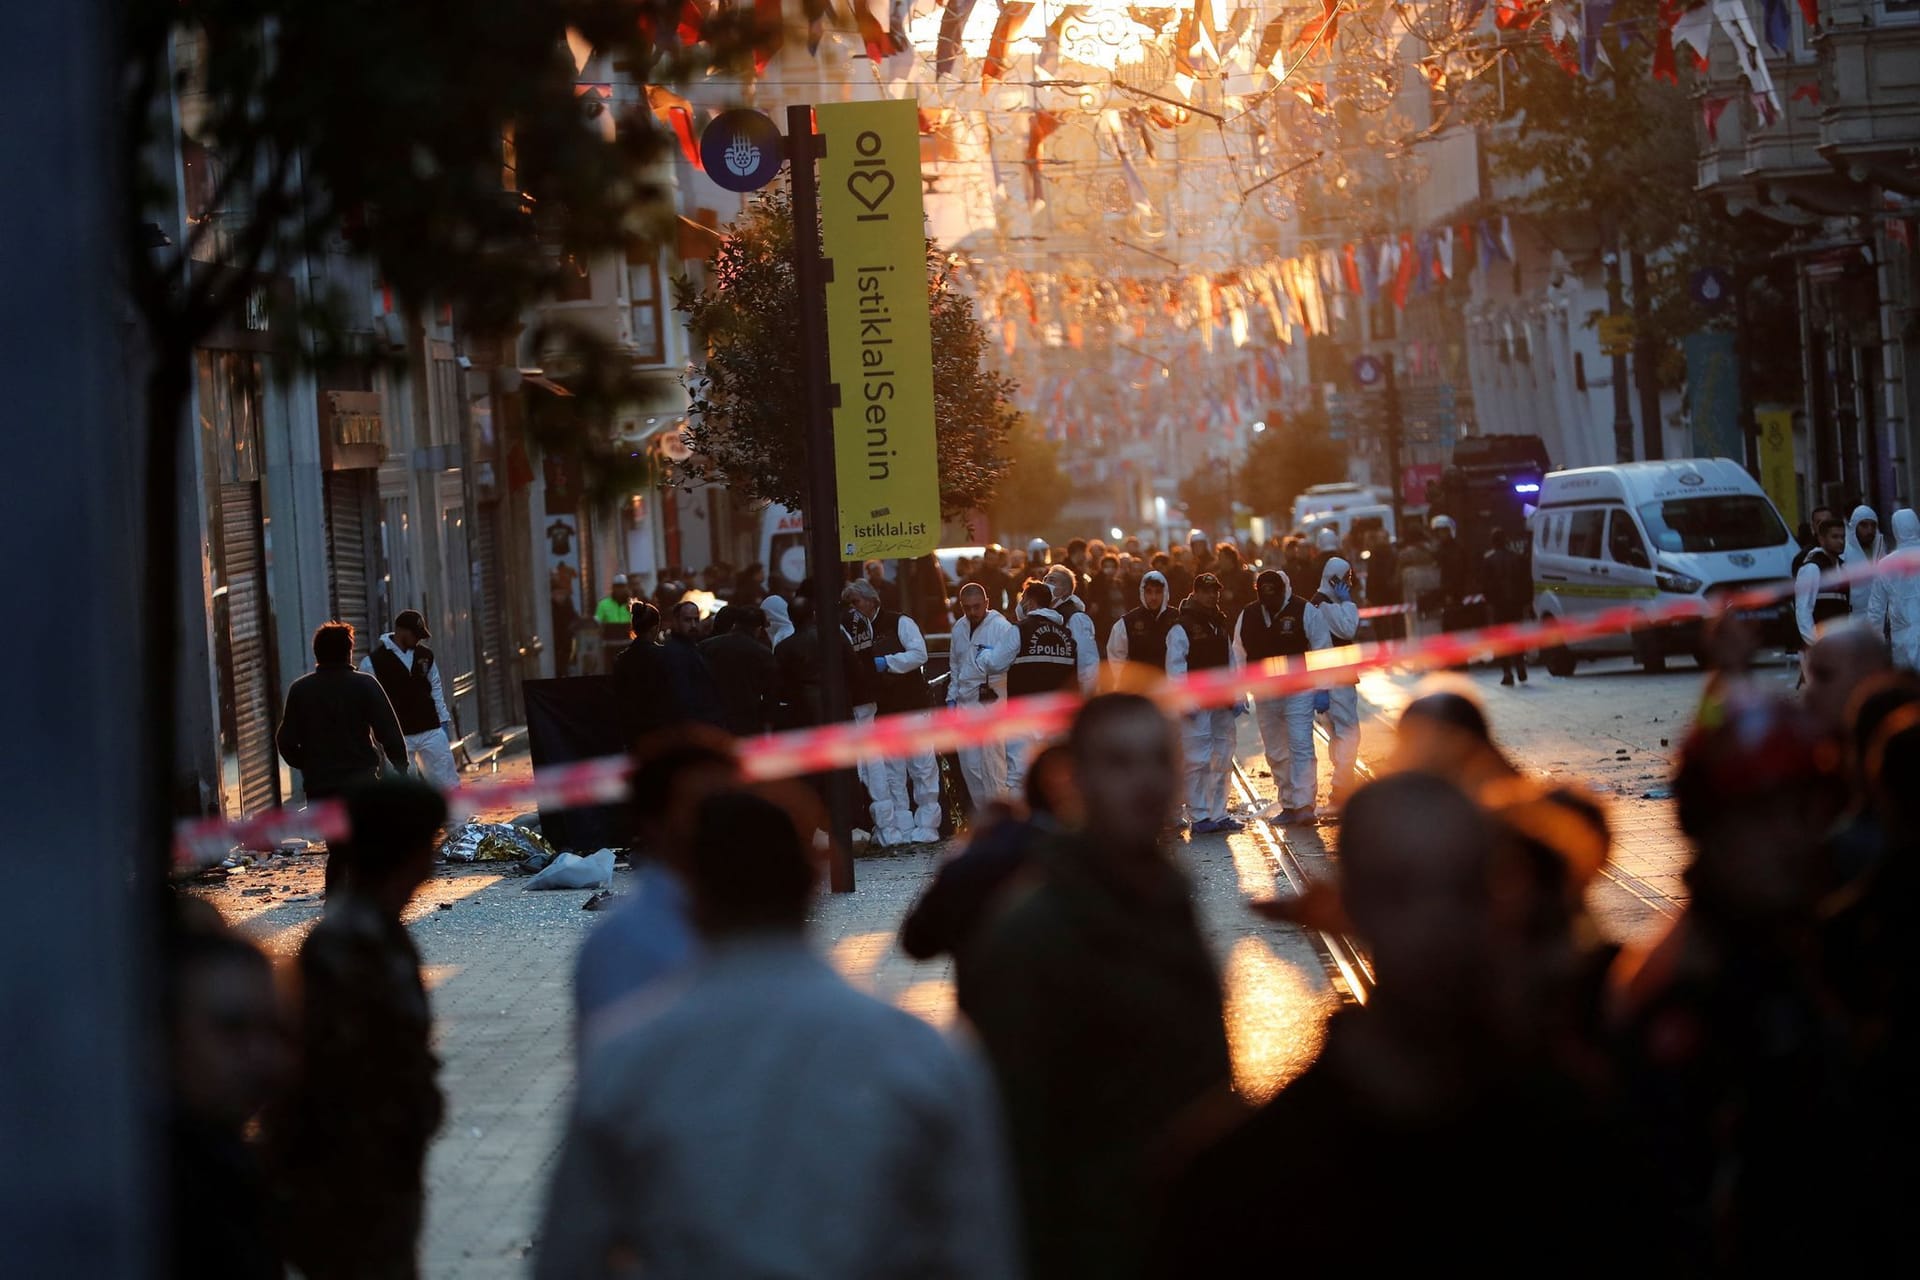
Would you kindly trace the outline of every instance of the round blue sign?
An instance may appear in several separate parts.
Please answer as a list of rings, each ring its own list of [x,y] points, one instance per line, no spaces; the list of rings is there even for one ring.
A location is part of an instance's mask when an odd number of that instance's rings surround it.
[[[1355,383],[1363,389],[1371,389],[1383,382],[1385,372],[1381,361],[1373,355],[1362,355],[1355,358],[1352,364],[1352,371]]]
[[[750,109],[733,109],[720,113],[709,122],[700,137],[700,153],[705,173],[724,189],[742,193],[760,189],[772,181],[784,159],[784,139],[771,119],[764,114]]]
[[[1716,311],[1727,305],[1731,299],[1732,283],[1726,271],[1717,267],[1709,267],[1694,271],[1691,277],[1690,290],[1695,301],[1708,311]]]

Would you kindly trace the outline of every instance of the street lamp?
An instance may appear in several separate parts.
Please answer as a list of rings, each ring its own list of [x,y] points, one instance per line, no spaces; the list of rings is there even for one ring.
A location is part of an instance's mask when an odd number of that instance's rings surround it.
[[[1257,435],[1264,432],[1267,424],[1262,420],[1256,420],[1251,427],[1252,432]]]

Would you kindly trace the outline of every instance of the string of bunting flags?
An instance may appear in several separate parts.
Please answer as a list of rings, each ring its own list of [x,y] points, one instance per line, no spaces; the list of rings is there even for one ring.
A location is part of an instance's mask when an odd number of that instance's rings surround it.
[[[1554,647],[1660,626],[1705,620],[1719,614],[1769,611],[1793,597],[1793,583],[1785,580],[1714,598],[1679,594],[1615,606],[1583,616],[1493,626],[1416,641],[1363,644],[1311,652],[1300,659],[1275,658],[1240,668],[1217,668],[1167,680],[1150,693],[1169,715],[1234,704],[1245,697],[1272,698],[1332,686],[1369,672],[1388,669],[1415,672],[1457,667],[1474,660]],[[1037,739],[1064,730],[1081,700],[1071,692],[882,717],[865,724],[850,722],[769,735],[739,743],[744,772],[755,781],[788,778],[926,752],[944,753],[989,742]],[[631,763],[622,755],[540,770],[532,779],[467,785],[449,795],[450,822],[458,825],[483,807],[513,805],[553,809],[620,802],[625,797]],[[271,848],[290,836],[339,840],[348,834],[345,806],[337,800],[311,802],[304,810],[274,810],[243,820],[200,819],[181,823],[174,833],[175,870],[188,871],[219,860],[235,848]],[[1858,586],[1876,577],[1920,573],[1920,563],[1892,558],[1843,568],[1822,578],[1825,587]]]
[[[1412,299],[1469,274],[1515,260],[1514,232],[1509,216],[1501,216],[1356,239],[1221,272],[1124,277],[979,265],[973,272],[984,320],[999,327],[1006,352],[1012,355],[1023,339],[1080,349],[1101,326],[1120,340],[1144,340],[1165,321],[1196,338],[1207,353],[1221,343],[1238,349],[1268,334],[1282,346],[1328,332],[1345,319],[1349,299],[1405,310]]]

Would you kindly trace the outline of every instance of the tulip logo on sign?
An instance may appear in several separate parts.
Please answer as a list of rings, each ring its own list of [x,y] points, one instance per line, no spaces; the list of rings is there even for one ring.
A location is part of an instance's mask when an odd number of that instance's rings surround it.
[[[735,138],[728,146],[725,153],[725,165],[728,171],[737,176],[744,177],[752,173],[760,165],[761,151],[744,137],[740,136]]]
[[[724,189],[740,193],[751,192],[767,185],[776,176],[784,156],[784,140],[770,119],[758,111],[738,109],[722,112],[707,125],[700,137],[700,163],[709,179]]]

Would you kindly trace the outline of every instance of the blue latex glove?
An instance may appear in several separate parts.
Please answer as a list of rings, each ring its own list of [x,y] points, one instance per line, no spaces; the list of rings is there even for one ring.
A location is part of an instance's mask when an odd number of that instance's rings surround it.
[[[1336,580],[1333,587],[1335,600],[1342,603],[1351,603],[1351,591],[1345,579]]]
[[[1330,696],[1330,691],[1322,689],[1316,692],[1314,696],[1314,712],[1319,713],[1330,712],[1331,701]]]
[[[1247,714],[1248,710],[1246,703],[1243,700],[1232,704],[1231,710],[1233,717],[1237,719]]]
[[[876,672],[882,673],[886,673],[888,669],[885,656],[877,656],[873,659]]]

